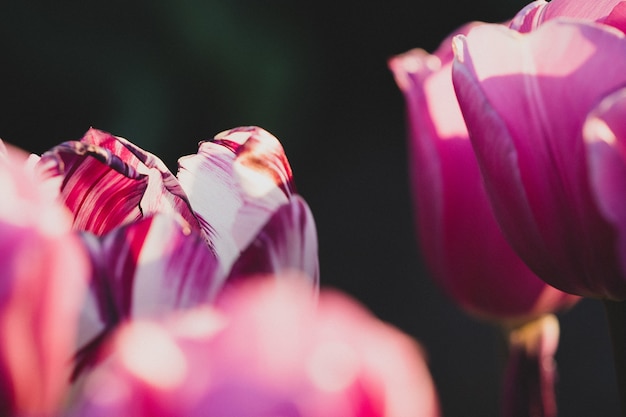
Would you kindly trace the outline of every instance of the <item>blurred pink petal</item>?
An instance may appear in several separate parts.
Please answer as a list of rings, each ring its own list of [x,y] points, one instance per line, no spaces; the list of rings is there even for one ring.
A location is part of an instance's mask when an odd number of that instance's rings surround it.
[[[308,287],[297,281],[285,281],[278,286],[275,281],[249,281],[223,299],[219,311],[207,308],[181,313],[162,324],[152,321],[137,320],[122,328],[113,341],[111,360],[99,366],[88,377],[72,415],[95,417],[117,415],[150,416],[219,416],[368,417],[439,416],[437,395],[421,350],[411,338],[374,317],[360,305],[341,293],[322,291],[317,307]]]
[[[618,88],[626,82],[626,43],[622,34],[605,26],[581,22],[552,20],[525,36],[499,25],[483,25],[472,30],[468,35],[455,38],[456,59],[453,68],[453,78],[456,92],[484,178],[496,217],[505,235],[522,259],[545,281],[565,291],[586,296],[622,299],[626,297],[626,289],[617,264],[616,255],[610,248],[615,239],[614,232],[598,212],[589,188],[582,137],[582,127],[587,114],[603,96]]]
[[[88,273],[87,255],[71,231],[71,215],[62,206],[43,192],[40,181],[33,172],[25,167],[27,155],[11,147],[7,150],[3,144],[0,153],[0,181],[3,197],[0,201],[0,270],[2,285],[0,297],[0,411],[3,415],[26,416],[54,416],[68,388],[71,358],[74,349],[79,307],[84,295]]]

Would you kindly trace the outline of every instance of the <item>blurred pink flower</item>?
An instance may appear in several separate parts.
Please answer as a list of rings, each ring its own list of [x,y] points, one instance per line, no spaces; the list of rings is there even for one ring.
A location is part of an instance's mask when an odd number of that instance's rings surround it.
[[[375,318],[362,306],[344,294],[324,289],[317,300],[301,280],[282,280],[255,279],[240,283],[235,290],[224,292],[217,309],[206,307],[178,313],[160,322],[152,320],[135,320],[121,328],[109,346],[111,353],[108,361],[101,363],[87,378],[70,415],[90,417],[124,415],[159,417],[227,416],[360,417],[428,417],[440,415],[437,394],[421,350],[413,339]]]
[[[71,233],[71,218],[69,212],[46,193],[32,169],[27,168],[26,154],[10,146],[5,147],[0,140],[0,182],[3,196],[0,200],[0,272],[2,284],[0,295],[0,414],[15,416],[54,416],[68,388],[71,359],[74,352],[79,309],[87,288],[88,269],[87,254],[76,236]]]
[[[200,142],[198,154],[180,158],[178,176],[173,175],[161,160],[126,140],[91,128],[81,141],[65,142],[42,155],[36,166],[45,178],[44,186],[55,191],[59,199],[73,212],[73,228],[80,232],[84,243],[89,250],[93,267],[90,296],[81,316],[80,351],[78,355],[78,371],[91,363],[99,347],[120,322],[129,318],[159,315],[213,301],[224,287],[250,275],[267,274],[278,277],[295,273],[304,278],[315,293],[319,284],[316,228],[308,205],[295,191],[291,169],[279,140],[264,130],[256,127],[241,127],[221,133],[212,140]]]

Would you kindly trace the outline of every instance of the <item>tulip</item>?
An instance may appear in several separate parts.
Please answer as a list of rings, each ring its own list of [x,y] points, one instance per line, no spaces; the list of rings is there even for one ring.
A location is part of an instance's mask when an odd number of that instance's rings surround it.
[[[277,139],[258,127],[232,129],[217,135],[214,140],[201,142],[198,154],[181,158],[177,178],[168,170],[161,160],[124,139],[91,128],[82,140],[66,142],[44,153],[36,166],[45,178],[44,186],[57,190],[57,197],[73,212],[73,228],[80,232],[92,260],[91,290],[81,318],[80,347],[75,376],[94,363],[101,345],[123,321],[138,317],[162,316],[176,310],[214,302],[223,289],[253,274],[289,275],[293,272],[305,278],[315,293],[319,284],[316,231],[313,217],[306,203],[295,191],[291,170],[283,149]]]
[[[88,272],[87,254],[77,237],[72,234],[70,216],[64,207],[53,200],[41,186],[40,180],[27,165],[26,153],[0,143],[0,181],[3,197],[0,201],[0,273],[2,285],[0,307],[0,414],[9,416],[54,416],[60,407],[69,387],[70,360],[74,350],[80,306],[86,291]]]
[[[487,25],[476,28],[465,37],[455,38],[456,58],[453,75],[456,91],[485,180],[495,214],[503,231],[517,252],[540,277],[556,287],[568,292],[586,296],[618,300],[626,297],[626,283],[619,271],[614,245],[616,236],[599,211],[592,197],[586,167],[582,130],[585,118],[598,101],[621,86],[626,80],[626,42],[623,35],[607,27],[580,22],[553,20],[524,36],[500,26]],[[551,40],[550,48],[546,47],[546,38]]]
[[[181,312],[162,320],[135,320],[121,327],[108,346],[109,360],[100,364],[87,378],[70,415],[89,417],[119,415],[161,417],[228,416],[371,417],[439,416],[439,406],[436,391],[421,349],[413,339],[390,325],[382,322],[350,297],[334,290],[322,290],[317,301],[299,280],[270,280],[258,278],[242,282],[224,293],[216,308],[204,307]]]
[[[620,260],[624,255],[619,250],[619,233],[602,202],[598,203],[588,168],[588,154],[584,137],[601,124],[588,123],[589,115],[603,99],[619,91],[626,81],[626,41],[623,33],[605,24],[569,19],[552,18],[547,20],[530,32],[522,35],[499,25],[484,25],[454,39],[455,59],[453,66],[453,80],[457,96],[481,170],[495,215],[504,234],[519,255],[539,277],[563,291],[604,300],[610,316],[614,316],[616,309],[609,306],[626,298],[626,281]],[[603,22],[619,21],[621,5],[616,5]],[[618,368],[622,349],[617,345],[616,362],[621,379],[625,373]],[[622,398],[626,399],[626,381],[621,381]],[[623,334],[623,326],[611,326]],[[546,16],[552,3],[543,9]]]
[[[450,41],[454,35],[466,33],[481,23],[475,22],[461,27],[442,43],[434,54],[415,49],[392,58],[389,65],[406,100],[409,126],[409,163],[416,216],[417,233],[425,260],[435,280],[460,307],[473,316],[496,324],[505,331],[509,354],[504,381],[505,398],[503,405],[504,415],[530,415],[526,407],[540,407],[546,416],[556,415],[556,404],[554,398],[554,370],[543,365],[552,361],[558,342],[558,322],[551,314],[573,305],[579,298],[562,292],[540,280],[514,252],[503,236],[492,212],[466,126],[453,89],[451,74],[453,55]],[[527,397],[519,398],[509,388],[514,385],[519,391],[523,385],[528,385]],[[520,328],[535,328],[532,333]],[[555,342],[543,344],[546,338]]]

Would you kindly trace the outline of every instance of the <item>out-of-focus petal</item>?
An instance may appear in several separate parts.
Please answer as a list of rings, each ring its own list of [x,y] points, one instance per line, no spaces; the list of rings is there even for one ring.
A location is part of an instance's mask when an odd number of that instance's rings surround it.
[[[67,389],[71,370],[70,360],[75,344],[79,307],[85,294],[88,271],[87,255],[77,238],[70,231],[71,217],[64,207],[43,193],[38,178],[25,166],[27,155],[11,147],[6,147],[0,156],[0,188],[3,194],[0,204],[0,274],[2,284],[0,294],[0,408],[3,415],[36,416],[54,416]]]
[[[263,129],[256,127],[241,127],[220,133],[211,141],[200,142],[198,154],[184,157],[179,160],[178,178],[187,195],[204,231],[215,248],[220,261],[228,268],[242,250],[246,248],[277,209],[288,201],[294,191],[291,169],[280,143],[276,138]]]
[[[293,274],[302,275],[317,289],[319,285],[319,270],[317,234],[313,216],[306,202],[300,197],[296,195],[289,202],[278,209],[248,247],[234,264],[227,281],[234,282],[251,276],[262,275],[273,275],[277,276]]]
[[[161,214],[146,218],[119,228],[100,238],[90,234],[84,234],[83,239],[91,254],[93,270],[89,299],[82,313],[80,341],[81,350],[78,356],[77,372],[92,362],[104,338],[122,322],[131,318],[159,316],[179,309],[188,308],[213,300],[224,283],[225,274],[221,269],[215,256],[198,233],[192,231],[183,219]]]
[[[117,227],[156,213],[176,213],[182,216],[194,230],[200,230],[198,222],[190,208],[187,198],[176,178],[157,157],[139,148],[126,140],[95,129],[90,129],[80,141],[65,142],[51,149],[42,156],[38,166],[47,182],[53,184],[59,191],[60,198],[74,215],[74,228],[102,235]]]
[[[626,194],[626,126],[624,122],[626,115],[626,89],[620,89],[603,100],[590,114],[586,121],[583,132],[587,149],[590,180],[596,201],[603,215],[616,229],[618,240],[616,247],[616,251],[619,258],[624,276],[626,277],[626,202],[624,198]]]
[[[179,314],[162,324],[151,321],[134,321],[120,331],[112,344],[111,360],[103,364],[88,376],[73,415],[96,417],[115,415],[189,417],[210,415],[260,417],[275,415],[295,417],[398,417],[413,416],[434,417],[440,415],[437,395],[421,350],[411,338],[374,317],[360,305],[343,294],[322,291],[317,308],[310,295],[310,287],[294,280],[290,285],[276,286],[274,281],[245,281],[243,286],[231,292],[219,310],[205,308]]]
[[[455,38],[456,56],[453,71],[454,84],[498,222],[515,250],[541,278],[560,289],[580,295],[619,298],[626,298],[626,289],[615,285],[619,277],[614,256],[605,246],[614,239],[613,232],[599,215],[588,186],[581,132],[585,116],[603,96],[626,83],[626,45],[623,34],[606,26],[572,21],[554,20],[523,36],[499,25],[484,25],[476,28],[467,35]]]

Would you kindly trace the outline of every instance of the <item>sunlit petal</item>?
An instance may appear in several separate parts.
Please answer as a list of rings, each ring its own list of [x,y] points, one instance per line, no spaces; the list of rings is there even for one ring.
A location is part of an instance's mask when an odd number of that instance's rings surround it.
[[[199,226],[189,206],[186,195],[173,175],[157,157],[140,149],[126,140],[95,129],[90,129],[82,140],[66,142],[51,149],[42,156],[38,166],[47,182],[52,183],[58,188],[60,198],[74,215],[74,228],[102,235],[116,227],[133,222],[145,216],[157,213],[177,213],[185,219],[193,229],[199,230]]]
[[[522,259],[543,279],[560,289],[581,295],[607,296],[607,289],[598,277],[611,281],[617,278],[615,255],[605,247],[613,239],[612,232],[598,213],[588,188],[582,132],[583,123],[589,111],[604,95],[626,83],[626,45],[623,34],[607,26],[557,19],[546,23],[530,34],[522,35],[498,25],[483,25],[455,39],[456,57],[453,73],[455,88],[496,216],[503,231]],[[626,297],[626,287],[618,293],[611,293],[611,297]]]
[[[184,157],[179,160],[179,170],[177,175],[205,232],[223,264],[229,267],[243,249],[247,247],[273,214],[277,208],[287,203],[294,189],[291,170],[281,145],[276,138],[264,130],[256,127],[231,129],[216,136],[214,140],[200,143],[198,154]]]

